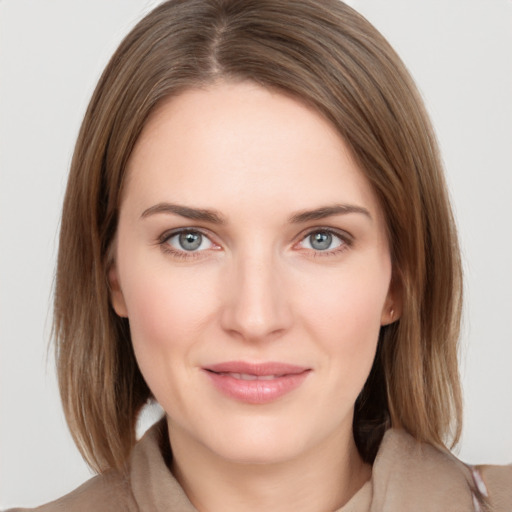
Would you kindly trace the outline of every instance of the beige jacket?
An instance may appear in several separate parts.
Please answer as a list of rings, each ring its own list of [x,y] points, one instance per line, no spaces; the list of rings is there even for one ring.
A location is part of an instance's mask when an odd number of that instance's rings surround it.
[[[473,468],[464,465],[459,460],[428,445],[418,443],[404,431],[391,429],[385,434],[374,464],[371,479],[338,512],[473,512],[486,509],[480,507],[476,495],[487,496],[488,510],[495,512],[512,512],[512,466],[481,466]],[[131,468],[127,477],[113,471],[93,478],[74,491],[58,500],[31,511],[40,512],[197,512],[166,465],[159,447],[166,434],[166,424],[162,421],[151,428],[135,447],[131,459]],[[23,511],[29,509],[13,509],[7,512]]]

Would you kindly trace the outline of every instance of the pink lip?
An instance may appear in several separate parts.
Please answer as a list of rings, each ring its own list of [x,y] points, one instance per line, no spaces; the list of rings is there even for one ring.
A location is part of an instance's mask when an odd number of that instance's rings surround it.
[[[274,401],[299,387],[305,380],[311,369],[299,366],[276,362],[257,363],[257,364],[240,361],[232,361],[212,365],[202,368],[217,389],[228,397],[251,404],[262,404]]]

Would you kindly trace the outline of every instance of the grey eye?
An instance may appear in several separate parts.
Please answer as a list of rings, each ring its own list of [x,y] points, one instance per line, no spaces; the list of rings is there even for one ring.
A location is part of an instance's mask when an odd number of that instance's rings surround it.
[[[178,235],[178,240],[180,248],[186,251],[194,251],[198,249],[202,244],[203,238],[202,234],[197,232],[183,232]]]
[[[321,232],[316,232],[309,235],[309,241],[311,248],[321,251],[326,250],[330,248],[333,240],[332,234],[323,231]]]
[[[301,245],[303,248],[318,252],[335,250],[348,244],[338,235],[328,230],[319,230],[311,232],[301,241]]]
[[[181,253],[182,255],[202,252],[216,247],[207,235],[192,229],[189,230],[185,229],[179,232],[163,238],[161,243],[169,246],[177,253]]]

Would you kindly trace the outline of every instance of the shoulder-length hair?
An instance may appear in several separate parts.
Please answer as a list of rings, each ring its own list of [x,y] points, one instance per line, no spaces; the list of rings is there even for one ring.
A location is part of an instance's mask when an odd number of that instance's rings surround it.
[[[365,460],[372,463],[385,430],[391,426],[403,428],[419,440],[441,446],[458,441],[461,428],[461,397],[457,360],[461,302],[461,269],[457,239],[435,138],[421,99],[403,63],[380,33],[358,13],[337,0],[169,0],[141,20],[121,44],[107,66],[92,97],[77,140],[63,208],[56,280],[54,329],[60,390],[68,425],[83,456],[94,469],[124,468],[135,439],[136,416],[152,395],[139,370],[133,353],[127,320],[116,315],[109,301],[108,274],[127,162],[149,115],[161,101],[189,88],[207,86],[218,80],[246,80],[289,94],[310,105],[329,120],[349,146],[379,200],[387,222],[393,269],[393,283],[401,293],[401,319],[381,329],[377,352],[372,371],[356,403],[353,428],[358,449]]]

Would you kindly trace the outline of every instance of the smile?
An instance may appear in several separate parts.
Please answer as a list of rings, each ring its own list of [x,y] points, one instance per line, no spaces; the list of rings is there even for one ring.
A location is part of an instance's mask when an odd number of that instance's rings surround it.
[[[217,391],[232,399],[251,404],[263,404],[272,402],[299,388],[312,370],[310,368],[274,362],[254,364],[236,361],[217,364],[203,368],[204,372]]]
[[[275,379],[279,377],[283,377],[285,375],[257,375],[241,373],[222,373],[218,375],[226,375],[231,377],[235,379],[242,380],[252,381],[256,380],[263,381],[269,381]]]

